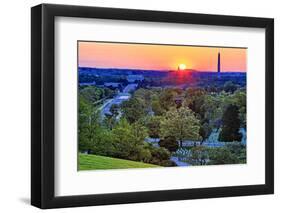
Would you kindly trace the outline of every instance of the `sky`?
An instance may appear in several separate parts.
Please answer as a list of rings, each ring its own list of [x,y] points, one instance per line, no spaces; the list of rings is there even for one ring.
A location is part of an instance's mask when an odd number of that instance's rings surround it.
[[[233,48],[213,47],[191,46],[159,45],[126,43],[90,42],[78,41],[78,59],[79,67],[111,68],[145,69],[152,70],[176,70],[180,64],[184,64],[187,69],[192,69],[200,71],[217,71],[218,52],[220,52],[221,58],[221,72],[246,72],[247,53],[247,49],[243,48]]]

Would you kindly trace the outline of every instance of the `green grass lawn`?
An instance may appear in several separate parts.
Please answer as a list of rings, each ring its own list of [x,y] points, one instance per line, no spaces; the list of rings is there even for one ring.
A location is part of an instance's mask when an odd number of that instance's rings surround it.
[[[149,168],[160,167],[157,165],[149,164],[145,163],[127,160],[120,159],[95,155],[91,155],[83,154],[79,153],[79,170],[86,170],[115,169],[137,168]]]

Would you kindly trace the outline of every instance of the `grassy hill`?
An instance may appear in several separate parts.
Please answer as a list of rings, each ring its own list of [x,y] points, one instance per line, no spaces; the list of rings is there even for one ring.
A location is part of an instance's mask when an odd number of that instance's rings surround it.
[[[117,169],[136,168],[149,168],[158,167],[160,166],[156,165],[144,163],[133,161],[120,159],[95,155],[91,155],[83,154],[79,153],[79,170],[88,170],[107,169]]]

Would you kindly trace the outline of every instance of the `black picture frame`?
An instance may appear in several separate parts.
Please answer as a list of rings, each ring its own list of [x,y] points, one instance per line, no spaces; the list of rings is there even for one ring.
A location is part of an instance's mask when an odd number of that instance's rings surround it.
[[[270,18],[263,18],[232,16],[200,14],[156,11],[123,9],[95,7],[58,5],[48,4],[42,4],[31,8],[31,125],[31,204],[42,209],[51,208],[69,207],[112,204],[132,203],[162,201],[205,198],[215,198],[220,197],[270,194],[274,193],[274,20]],[[54,136],[55,128],[55,107],[54,62],[55,56],[54,49],[54,21],[57,16],[69,17],[92,18],[139,21],[170,23],[175,23],[209,25],[228,26],[259,28],[264,28],[266,33],[265,63],[266,107],[265,165],[265,184],[259,185],[232,186],[208,188],[188,189],[121,193],[69,196],[56,197],[54,194],[55,186],[54,154],[55,144]]]

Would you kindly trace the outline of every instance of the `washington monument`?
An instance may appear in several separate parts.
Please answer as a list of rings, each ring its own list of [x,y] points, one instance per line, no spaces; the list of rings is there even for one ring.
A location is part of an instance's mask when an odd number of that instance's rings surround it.
[[[218,54],[217,70],[218,74],[221,72],[221,68],[220,59],[220,51]]]

